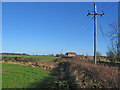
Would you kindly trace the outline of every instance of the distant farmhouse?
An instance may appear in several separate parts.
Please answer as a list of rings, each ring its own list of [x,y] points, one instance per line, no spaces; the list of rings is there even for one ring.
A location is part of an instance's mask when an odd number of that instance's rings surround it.
[[[71,56],[69,57],[73,56],[76,56],[77,54],[73,52],[68,52],[64,55],[67,56]]]
[[[67,56],[72,57],[76,56],[77,57],[84,58],[84,55],[77,55],[76,53],[72,52],[68,52],[64,55]]]

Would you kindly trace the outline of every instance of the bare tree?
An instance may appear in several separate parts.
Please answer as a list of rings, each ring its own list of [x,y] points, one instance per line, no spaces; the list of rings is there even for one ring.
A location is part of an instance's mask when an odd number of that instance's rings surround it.
[[[119,40],[120,36],[120,32],[118,30],[118,25],[115,23],[110,24],[108,25],[113,29],[109,32],[108,33],[107,35],[106,33],[107,37],[109,37],[111,41],[111,46],[107,53],[107,57],[108,56],[110,60],[114,61],[115,61],[115,60],[120,61],[120,44],[119,46],[120,42]],[[113,60],[113,59],[114,59],[114,60]]]
[[[106,54],[107,54],[107,58],[112,62],[115,62],[117,60],[116,56],[117,57],[114,52],[110,49],[109,49]]]

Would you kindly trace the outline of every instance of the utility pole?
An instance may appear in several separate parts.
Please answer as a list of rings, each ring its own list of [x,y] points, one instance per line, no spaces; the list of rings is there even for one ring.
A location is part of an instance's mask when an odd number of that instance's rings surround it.
[[[99,14],[97,14],[96,5],[95,3],[94,6],[94,14],[92,14],[88,13],[87,16],[92,15],[94,15],[94,61],[96,65],[96,58],[97,60],[96,53],[97,41],[97,37],[96,39],[97,35],[97,15],[99,15],[103,16],[104,14],[105,13]],[[88,10],[88,12],[89,12],[89,11]],[[102,12],[103,12],[103,11],[102,10]]]

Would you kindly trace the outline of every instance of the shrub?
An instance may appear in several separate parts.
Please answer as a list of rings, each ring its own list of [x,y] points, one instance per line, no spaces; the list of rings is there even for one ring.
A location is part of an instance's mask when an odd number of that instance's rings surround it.
[[[63,62],[69,62],[71,63],[68,70],[66,71],[69,71],[73,77],[76,77],[76,83],[77,81],[80,86],[81,87],[88,88],[92,88],[90,87],[94,88],[96,87],[97,88],[118,88],[118,79],[120,78],[118,74],[118,67],[111,67],[99,64],[95,64],[91,62],[78,59],[79,58],[74,58],[74,60],[73,60],[69,58],[70,59],[66,59],[62,58],[64,59],[60,59],[56,61],[60,63]]]
[[[40,58],[27,58],[27,61],[30,62],[39,63],[40,62]]]
[[[86,71],[84,72],[88,75],[86,76],[92,76],[93,78],[94,79],[100,82],[101,82],[101,86],[105,88],[111,88],[109,87],[115,88],[116,87],[117,89],[118,85],[118,78],[119,80],[118,72],[118,68],[101,65],[97,65],[96,63],[96,65],[92,63],[88,62],[84,62],[79,60],[80,61],[77,60],[75,61],[71,61],[74,63],[72,67],[71,68],[72,71],[75,71],[72,69],[78,70],[78,72],[82,71]]]
[[[56,57],[59,57],[61,55],[57,54],[56,53]]]

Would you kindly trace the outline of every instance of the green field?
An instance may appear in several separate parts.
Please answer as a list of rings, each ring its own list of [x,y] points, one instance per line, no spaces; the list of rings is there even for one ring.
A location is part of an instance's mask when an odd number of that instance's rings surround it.
[[[44,70],[39,68],[35,68],[27,66],[19,65],[9,64],[3,63],[2,66],[2,88],[35,88],[39,86],[43,83],[44,79],[49,78],[50,76],[50,72]]]
[[[16,61],[15,58],[19,58],[19,60],[21,56],[22,60],[28,60],[30,58],[37,59],[43,61],[52,61],[60,57],[50,56],[33,56],[19,55],[2,55],[3,60],[9,60]]]

